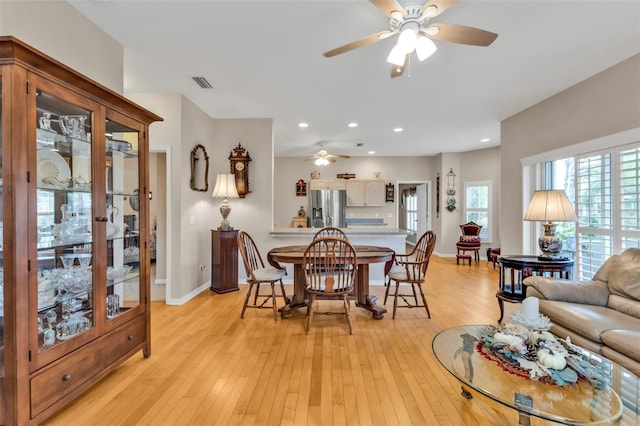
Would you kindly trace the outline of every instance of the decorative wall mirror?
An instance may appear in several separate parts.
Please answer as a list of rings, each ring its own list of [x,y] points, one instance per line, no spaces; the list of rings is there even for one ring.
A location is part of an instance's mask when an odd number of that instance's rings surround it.
[[[198,143],[191,152],[191,175],[190,186],[192,190],[205,192],[208,191],[208,182],[209,158],[204,146]]]

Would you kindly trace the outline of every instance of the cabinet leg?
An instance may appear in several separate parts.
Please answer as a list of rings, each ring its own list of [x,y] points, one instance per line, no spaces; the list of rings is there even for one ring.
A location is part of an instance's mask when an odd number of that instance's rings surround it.
[[[145,347],[144,346],[142,350],[144,358],[149,358],[151,354],[151,352],[150,347],[146,346]]]

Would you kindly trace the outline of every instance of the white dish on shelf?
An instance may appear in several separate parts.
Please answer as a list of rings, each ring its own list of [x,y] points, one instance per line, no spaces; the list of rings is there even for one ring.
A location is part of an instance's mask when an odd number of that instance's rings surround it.
[[[69,181],[71,174],[71,172],[68,164],[62,156],[56,152],[47,149],[37,150],[37,162],[38,184],[39,186],[59,188],[63,187],[65,183]],[[60,184],[55,183],[60,181]]]

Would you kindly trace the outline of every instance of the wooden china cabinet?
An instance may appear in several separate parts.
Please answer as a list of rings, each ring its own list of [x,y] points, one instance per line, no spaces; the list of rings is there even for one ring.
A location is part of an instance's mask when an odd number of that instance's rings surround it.
[[[42,422],[137,352],[150,356],[148,166],[148,126],[161,118],[12,37],[0,37],[0,80],[1,216],[2,244],[1,248],[0,341],[0,424],[14,425],[35,424]],[[138,215],[138,230],[127,229],[123,217],[133,212]]]

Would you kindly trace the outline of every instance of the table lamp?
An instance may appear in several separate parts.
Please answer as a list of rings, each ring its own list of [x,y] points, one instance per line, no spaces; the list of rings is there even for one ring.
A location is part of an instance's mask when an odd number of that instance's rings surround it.
[[[573,208],[566,194],[563,190],[539,190],[534,193],[523,220],[532,221],[547,221],[543,224],[544,230],[544,234],[539,239],[539,246],[543,254],[539,256],[539,260],[559,260],[559,254],[562,248],[562,241],[560,237],[555,235],[556,225],[551,221],[577,221],[577,217]]]
[[[231,209],[228,199],[231,198],[240,198],[236,188],[235,179],[235,174],[217,174],[216,182],[212,194],[212,198],[220,198],[224,200],[220,207],[220,211],[223,219],[220,226],[217,229],[221,231],[228,231],[233,230],[228,220]]]

